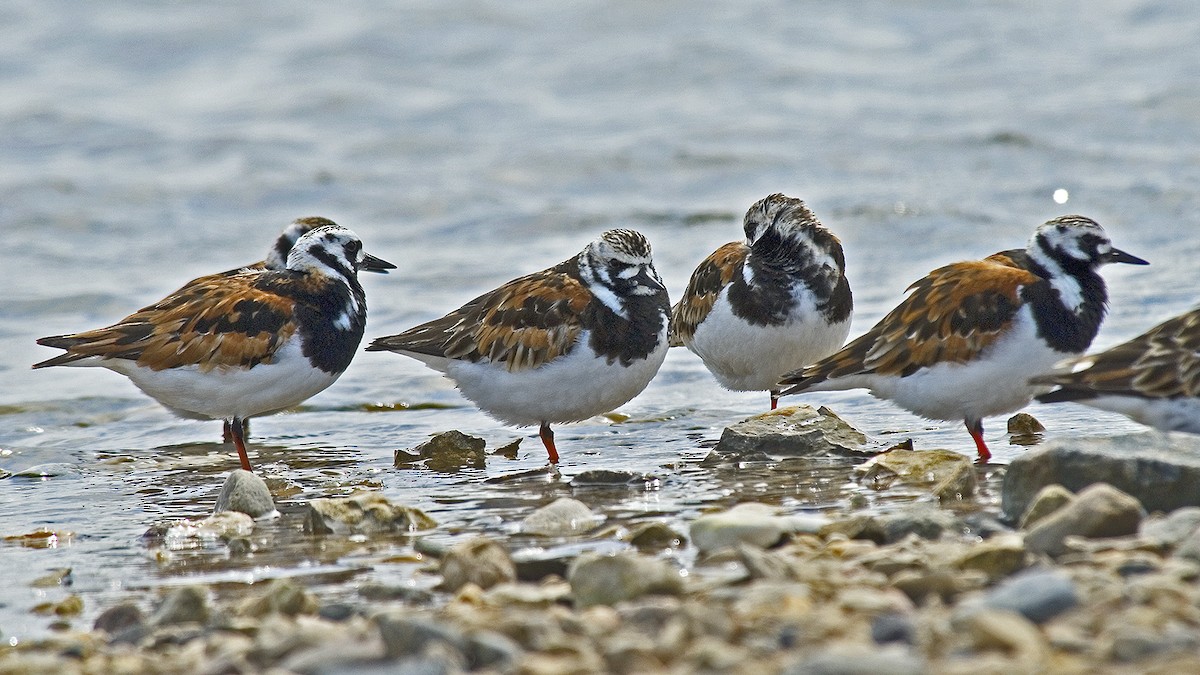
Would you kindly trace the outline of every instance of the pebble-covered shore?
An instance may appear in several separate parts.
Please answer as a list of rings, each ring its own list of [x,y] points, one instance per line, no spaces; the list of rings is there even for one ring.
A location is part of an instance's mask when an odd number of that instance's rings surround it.
[[[1042,444],[1014,461],[1003,476],[1001,510],[979,507],[977,469],[960,453],[899,447],[878,454],[831,412],[801,407],[763,415],[730,428],[705,463],[752,462],[766,456],[863,455],[852,479],[886,489],[900,483],[925,495],[889,512],[828,516],[782,512],[774,505],[748,502],[697,517],[685,529],[655,522],[607,531],[585,494],[558,498],[524,517],[520,531],[567,541],[583,535],[612,537],[611,550],[539,557],[511,549],[501,537],[464,537],[448,547],[422,542],[421,534],[438,530],[430,516],[370,491],[290,505],[285,510],[306,534],[330,542],[397,532],[411,534],[422,565],[414,574],[429,583],[360,586],[352,597],[320,598],[299,579],[276,579],[234,589],[230,584],[180,586],[105,608],[89,631],[67,626],[52,638],[0,647],[0,673],[222,673],[503,672],[989,673],[1200,672],[1200,489],[1200,440],[1155,434]],[[233,472],[211,517],[147,532],[147,538],[192,537],[221,542],[232,556],[252,554],[248,537],[261,518],[279,517],[267,486],[252,473]],[[452,437],[400,457],[397,462],[477,463],[482,446]],[[78,613],[81,600],[70,594],[38,611],[67,618]],[[63,578],[38,580],[51,587]]]

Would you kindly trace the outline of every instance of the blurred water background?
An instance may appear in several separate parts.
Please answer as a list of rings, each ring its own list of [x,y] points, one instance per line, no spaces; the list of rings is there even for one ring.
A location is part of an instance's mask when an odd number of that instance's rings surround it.
[[[1057,214],[1083,213],[1104,224],[1119,247],[1153,261],[1149,268],[1107,269],[1113,308],[1095,347],[1111,345],[1195,304],[1200,253],[1200,5],[1190,0],[786,2],[479,2],[463,0],[319,3],[8,0],[0,15],[0,477],[0,536],[47,528],[64,534],[47,548],[0,541],[0,636],[9,642],[36,637],[57,620],[31,612],[38,603],[74,591],[86,602],[79,628],[121,598],[198,578],[239,583],[282,575],[306,575],[320,594],[348,593],[364,577],[402,583],[413,574],[403,536],[333,550],[266,524],[279,549],[236,563],[221,549],[163,553],[140,538],[156,521],[207,514],[235,455],[219,442],[220,424],[176,420],[122,378],[103,369],[28,369],[51,354],[35,338],[107,325],[197,276],[260,259],[284,225],[298,216],[325,215],[357,231],[370,251],[400,266],[389,277],[367,276],[368,340],[436,317],[505,280],[558,263],[608,227],[634,227],[647,235],[674,301],[697,263],[714,247],[741,236],[741,218],[749,204],[775,190],[803,198],[844,243],[856,304],[854,336],[896,304],[907,284],[937,265],[1022,245],[1036,225]],[[626,422],[599,418],[559,430],[562,478],[518,475],[546,463],[533,431],[504,427],[476,411],[439,375],[395,354],[360,354],[339,382],[294,413],[254,420],[252,455],[281,502],[372,486],[439,519],[443,538],[510,531],[512,519],[570,489],[566,481],[584,469],[627,468],[655,476],[644,485],[591,492],[587,502],[616,524],[654,518],[680,523],[707,506],[754,497],[797,512],[848,508],[858,491],[844,466],[795,470],[779,464],[716,472],[695,466],[725,425],[765,409],[766,395],[722,391],[692,354],[676,349],[645,393],[621,409]],[[859,391],[797,398],[829,406],[872,437],[972,452],[961,424],[925,422]],[[519,458],[456,474],[392,469],[392,453],[449,428],[481,436],[493,447],[524,436]],[[1084,407],[1032,407],[1052,437],[1129,433],[1137,425]],[[1024,450],[1007,442],[1003,418],[994,418],[986,434],[1000,466]],[[65,566],[73,569],[70,589],[30,587],[33,579]],[[887,508],[886,499],[867,496],[867,508]]]

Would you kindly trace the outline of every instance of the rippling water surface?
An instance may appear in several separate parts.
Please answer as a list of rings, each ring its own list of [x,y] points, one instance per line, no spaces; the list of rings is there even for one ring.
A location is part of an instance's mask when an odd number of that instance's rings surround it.
[[[0,476],[0,536],[57,530],[58,541],[0,541],[0,630],[7,641],[37,637],[56,620],[30,611],[70,590],[85,598],[80,628],[128,593],[196,580],[238,584],[279,575],[306,576],[320,594],[347,594],[362,579],[407,584],[417,566],[404,536],[334,544],[296,534],[298,501],[366,486],[429,512],[442,523],[435,539],[512,532],[512,522],[556,496],[575,494],[617,526],[654,518],[682,525],[706,507],[755,498],[798,512],[887,507],[890,498],[856,487],[844,463],[779,463],[716,471],[696,465],[726,424],[762,410],[767,396],[722,391],[691,354],[675,350],[645,393],[621,409],[625,422],[601,418],[560,428],[561,477],[537,472],[546,459],[534,434],[500,425],[470,407],[441,376],[392,353],[360,354],[339,382],[293,413],[253,421],[253,449],[285,516],[259,528],[260,553],[232,561],[223,548],[164,552],[141,538],[152,523],[206,514],[235,456],[219,442],[219,424],[176,420],[120,377],[103,369],[28,369],[51,354],[35,338],[106,325],[197,276],[259,259],[284,225],[300,215],[326,215],[360,233],[368,250],[399,265],[394,274],[364,278],[370,307],[368,337],[393,333],[439,315],[507,279],[560,262],[608,226],[634,227],[648,236],[673,299],[697,262],[716,246],[739,237],[741,216],[752,202],[775,190],[802,197],[843,240],[856,299],[855,335],[894,306],[908,283],[939,264],[1021,245],[1039,222],[1072,211],[1099,219],[1120,247],[1153,261],[1148,268],[1108,269],[1113,311],[1096,344],[1108,346],[1196,303],[1200,249],[1200,6],[1190,0],[1070,2],[523,2],[322,3],[281,7],[276,3],[49,2],[0,5],[0,342]],[[857,391],[801,398],[828,406],[882,443],[912,437],[919,447],[972,448],[959,424],[930,424]],[[523,437],[517,460],[492,459],[487,469],[450,474],[392,468],[392,453],[449,428],[485,437],[492,447]],[[1125,433],[1137,425],[1081,407],[1032,408],[1054,436]],[[632,469],[649,477],[629,487],[571,488],[571,476],[596,468]],[[987,422],[999,465],[1017,455],[997,418]],[[69,590],[32,588],[32,580],[65,566],[73,569]],[[550,546],[612,546],[599,538]]]

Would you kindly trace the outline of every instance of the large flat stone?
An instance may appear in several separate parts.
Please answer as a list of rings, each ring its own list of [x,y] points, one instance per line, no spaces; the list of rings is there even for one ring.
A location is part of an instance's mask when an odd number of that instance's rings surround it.
[[[1075,492],[1095,483],[1107,483],[1138,499],[1147,511],[1171,511],[1186,506],[1200,506],[1200,436],[1150,432],[1116,437],[1056,440],[1017,458],[1008,467],[1002,491],[1002,506],[1006,515],[1013,520],[1019,519],[1037,492],[1045,485],[1059,484]]]
[[[868,453],[864,447],[868,441],[866,436],[852,427],[826,407],[817,409],[806,405],[787,407],[752,417],[726,428],[714,450],[716,455],[725,459],[763,453],[772,456],[796,457],[801,456],[861,456]]]

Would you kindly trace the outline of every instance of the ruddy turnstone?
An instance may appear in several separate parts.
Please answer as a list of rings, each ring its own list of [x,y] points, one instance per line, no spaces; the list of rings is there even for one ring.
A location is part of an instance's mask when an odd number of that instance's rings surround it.
[[[1075,215],[1056,218],[1038,227],[1026,248],[1001,252],[979,261],[958,262],[937,269],[910,286],[908,297],[863,335],[825,359],[783,377],[781,384],[791,386],[780,395],[804,392],[866,388],[876,397],[888,400],[920,416],[936,420],[962,420],[975,443],[980,461],[991,457],[983,437],[982,418],[1020,409],[1040,390],[1027,382],[1067,356],[1083,353],[1094,339],[1107,308],[1107,290],[1096,269],[1107,263],[1148,264],[1143,260],[1113,247],[1103,228],[1091,219]]]
[[[289,252],[285,269],[249,268],[197,278],[159,302],[142,309],[111,326],[77,334],[40,338],[38,344],[64,349],[65,353],[32,366],[103,366],[126,376],[140,389],[179,416],[195,419],[222,419],[228,423],[243,469],[252,470],[245,448],[243,420],[292,407],[331,385],[346,369],[363,337],[366,313],[365,294],[356,276],[359,270],[384,272],[395,265],[364,253],[359,238],[350,230],[329,222],[302,235]]]
[[[780,376],[829,355],[843,345],[851,327],[852,295],[845,273],[844,255],[839,240],[822,225],[803,201],[774,193],[751,206],[744,218],[745,243],[736,240],[720,247],[696,267],[683,298],[672,310],[672,346],[684,346],[698,355],[722,387],[738,391],[769,391],[772,410],[777,407]]]
[[[653,265],[650,245],[641,233],[625,229],[608,230],[575,256],[549,269],[515,279],[469,302],[449,314],[396,335],[377,338],[366,349],[370,351],[391,351],[414,358],[449,377],[464,396],[499,421],[519,426],[540,425],[539,434],[552,464],[559,461],[550,424],[582,420],[618,407],[641,392],[657,372],[666,355],[670,305],[665,288]]]
[[[1033,384],[1056,385],[1057,389],[1035,397],[1043,403],[1069,401],[1123,414],[1140,423],[1166,431],[1182,431],[1200,434],[1200,307],[1162,323],[1139,336],[1105,351],[1060,363],[1053,371],[1033,378]]]

